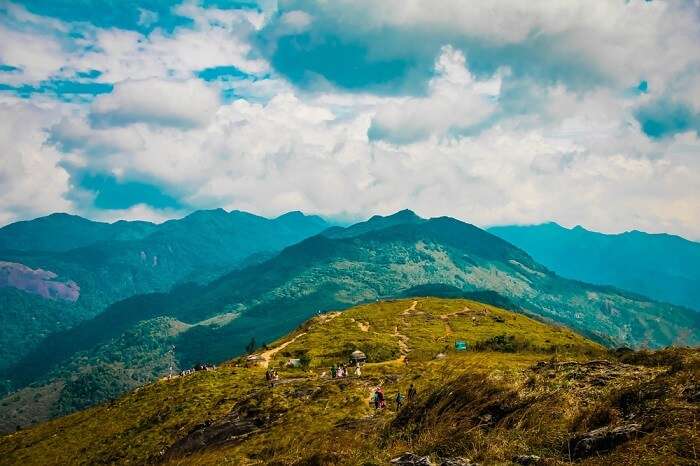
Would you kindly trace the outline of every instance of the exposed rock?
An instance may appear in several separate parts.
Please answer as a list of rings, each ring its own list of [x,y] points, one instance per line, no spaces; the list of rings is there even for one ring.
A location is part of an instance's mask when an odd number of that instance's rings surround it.
[[[63,300],[71,302],[76,302],[80,295],[80,288],[75,282],[71,281],[63,282],[55,279],[59,276],[51,271],[40,269],[42,268],[33,269],[23,264],[3,261],[0,261],[0,288],[7,287],[15,288],[26,292],[38,295],[46,299],[57,300]]]
[[[597,453],[604,453],[627,441],[642,435],[640,424],[633,423],[615,427],[607,426],[585,433],[578,435],[569,441],[569,450],[573,458],[584,458]]]
[[[389,462],[392,464],[404,466],[434,466],[434,463],[431,462],[428,456],[419,456],[409,452],[407,452],[399,457],[393,459]]]
[[[267,428],[280,419],[284,412],[278,411],[261,410],[249,398],[238,403],[227,416],[217,421],[207,420],[194,428],[184,437],[173,444],[166,453],[166,457],[170,458],[182,456],[207,448],[229,444],[235,444],[260,431]]]

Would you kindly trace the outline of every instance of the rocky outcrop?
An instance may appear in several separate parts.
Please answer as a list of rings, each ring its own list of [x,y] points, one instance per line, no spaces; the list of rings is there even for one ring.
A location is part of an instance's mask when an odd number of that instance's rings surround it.
[[[619,445],[623,443],[643,435],[640,424],[633,423],[614,427],[608,426],[602,427],[576,436],[569,441],[569,449],[572,457],[577,459],[588,457],[595,454],[608,452]]]
[[[273,411],[266,409],[261,409],[258,402],[252,398],[239,401],[227,416],[215,421],[208,420],[192,429],[187,435],[176,442],[163,454],[166,459],[184,456],[203,449],[237,443],[269,427],[279,420],[284,414],[283,410]]]
[[[19,263],[0,261],[0,288],[7,287],[15,288],[30,293],[35,294],[47,299],[58,299],[73,302],[77,301],[80,295],[80,288],[75,282],[71,281],[63,282],[56,280],[57,274],[53,272],[41,269],[33,269],[23,264]]]

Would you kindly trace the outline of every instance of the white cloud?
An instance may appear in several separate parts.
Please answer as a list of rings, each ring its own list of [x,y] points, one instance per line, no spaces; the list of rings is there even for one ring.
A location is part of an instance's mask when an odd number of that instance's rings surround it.
[[[212,118],[219,106],[218,92],[197,79],[179,81],[155,79],[146,80],[129,80],[116,84],[112,92],[99,97],[91,104],[90,119],[94,126],[127,126],[133,123],[142,123],[183,128],[203,126]]]
[[[312,16],[305,12],[300,10],[294,10],[285,13],[281,16],[280,21],[283,24],[289,27],[288,33],[289,32],[297,33],[305,30],[311,24],[313,20]]]
[[[467,129],[482,122],[496,111],[497,107],[496,99],[500,92],[500,77],[497,76],[485,81],[476,81],[465,67],[465,58],[463,53],[448,46],[443,48],[436,62],[435,70],[438,75],[430,81],[428,97],[399,98],[379,108],[370,128],[370,134],[377,138],[399,143],[411,142],[429,137],[434,134],[443,135],[450,131]]]
[[[139,8],[139,17],[138,24],[144,26],[149,26],[157,22],[159,17],[158,13],[144,8]]]
[[[572,80],[592,80],[622,87],[633,86],[641,80],[650,82],[654,92],[664,90],[684,71],[700,64],[700,25],[697,1],[632,0],[606,1],[571,0],[563,2],[544,0],[495,0],[465,4],[463,0],[443,0],[437,4],[431,0],[337,0],[333,2],[290,0],[281,4],[285,10],[304,10],[315,18],[312,28],[320,34],[338,37],[340,41],[365,46],[369,57],[394,60],[434,54],[437,46],[448,43],[465,50],[469,59],[470,49],[480,52],[479,63],[497,60],[509,61],[541,77],[562,79],[562,74]]]
[[[619,231],[637,228],[652,231],[670,231],[700,240],[700,161],[694,156],[700,148],[698,136],[688,133],[656,142],[645,136],[631,115],[635,101],[601,89],[576,94],[560,86],[538,88],[536,94],[542,101],[537,113],[502,116],[494,126],[470,135],[443,133],[444,126],[430,126],[425,138],[404,145],[368,140],[367,132],[371,124],[387,105],[396,105],[396,98],[344,93],[305,95],[287,91],[262,104],[239,100],[222,106],[207,125],[186,131],[136,124],[121,128],[90,129],[85,123],[74,123],[89,132],[80,138],[97,141],[113,149],[96,156],[90,147],[74,150],[75,163],[128,179],[145,180],[157,184],[189,206],[235,208],[272,215],[293,209],[354,218],[411,207],[426,216],[451,215],[480,225],[541,222],[555,220],[566,225],[582,224],[603,231]],[[499,89],[497,82],[475,82],[461,65],[439,78],[461,86],[480,95],[495,95]],[[120,141],[132,138],[123,132],[134,131],[141,136],[129,149],[119,147]],[[460,61],[440,60],[440,67],[449,68]]]
[[[167,34],[157,29],[147,36],[134,32],[86,27],[84,42],[66,44],[59,34],[64,24],[33,22],[54,32],[39,36],[0,21],[0,36],[16,45],[35,37],[22,53],[0,41],[0,58],[25,69],[21,79],[37,81],[53,75],[94,68],[105,72],[99,79],[117,83],[112,94],[97,97],[91,105],[81,106],[52,101],[10,99],[0,104],[0,146],[5,151],[0,163],[0,223],[57,210],[73,210],[93,217],[163,219],[180,214],[137,205],[123,211],[100,211],[90,207],[90,194],[70,185],[68,173],[104,173],[123,181],[138,181],[156,185],[188,207],[240,209],[272,215],[294,209],[349,218],[413,208],[424,216],[449,215],[482,225],[555,220],[566,225],[580,224],[603,231],[638,229],[675,232],[700,240],[700,139],[692,131],[661,140],[651,140],[642,133],[633,115],[637,107],[664,94],[698,108],[697,51],[692,40],[697,36],[697,22],[683,16],[683,5],[660,2],[531,2],[525,11],[522,2],[494,1],[463,8],[463,2],[447,0],[440,5],[416,0],[373,2],[337,0],[303,11],[299,5],[280,16],[290,33],[316,28],[331,15],[344,20],[343,38],[357,40],[397,27],[416,37],[415,48],[427,36],[446,44],[435,63],[435,73],[424,96],[403,97],[344,92],[333,88],[299,90],[270,70],[269,64],[258,56],[250,36],[264,27],[270,12],[205,9],[190,1],[177,10],[195,19],[194,29],[181,28]],[[500,69],[488,78],[467,67],[460,43],[477,39],[489,44],[512,45],[546,36],[549,47],[542,66],[568,55],[602,73],[607,80],[575,92],[564,82],[539,81]],[[222,104],[213,83],[208,85],[192,77],[195,71],[218,65],[234,65],[245,72],[273,77],[232,83],[235,93],[247,97]],[[367,44],[373,58],[394,58],[397,43]],[[620,91],[642,78],[650,81],[649,95],[632,96]]]
[[[194,19],[194,27],[178,27],[171,34],[155,28],[148,36],[136,32],[113,28],[103,29],[84,23],[67,25],[58,20],[45,20],[27,12],[24,8],[11,4],[6,18],[0,17],[0,63],[21,67],[23,73],[12,77],[13,83],[35,84],[53,77],[72,79],[75,72],[95,69],[103,72],[97,81],[113,83],[130,79],[167,78],[188,79],[202,69],[219,66],[233,66],[250,74],[265,74],[269,69],[268,63],[256,55],[250,44],[250,37],[262,24],[265,15],[249,10],[227,10],[205,9],[189,3],[179,6],[177,13]],[[153,13],[141,9],[141,21],[154,21]],[[67,34],[69,29],[80,31],[79,35],[72,37]]]
[[[60,113],[50,108],[42,108],[41,103],[34,105],[18,99],[4,98],[0,101],[0,145],[2,152],[0,159],[0,224],[59,211],[71,211],[75,207],[63,197],[69,190],[69,174],[59,166],[60,154],[57,150],[44,144],[46,136],[44,128],[60,118]]]

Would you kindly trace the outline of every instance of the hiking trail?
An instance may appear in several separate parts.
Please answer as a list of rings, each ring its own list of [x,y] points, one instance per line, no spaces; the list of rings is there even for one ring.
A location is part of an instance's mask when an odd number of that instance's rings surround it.
[[[260,354],[260,356],[262,359],[260,366],[266,368],[269,366],[269,362],[272,358],[276,354],[283,349],[294,342],[300,337],[306,334],[306,332],[304,332],[295,336],[295,337],[273,349],[270,349]]]

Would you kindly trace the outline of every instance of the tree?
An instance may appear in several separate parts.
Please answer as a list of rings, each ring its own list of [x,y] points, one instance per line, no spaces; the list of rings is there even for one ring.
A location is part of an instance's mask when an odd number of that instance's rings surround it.
[[[249,343],[248,343],[245,348],[248,355],[254,352],[257,347],[255,337],[252,337]]]

